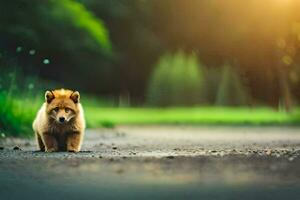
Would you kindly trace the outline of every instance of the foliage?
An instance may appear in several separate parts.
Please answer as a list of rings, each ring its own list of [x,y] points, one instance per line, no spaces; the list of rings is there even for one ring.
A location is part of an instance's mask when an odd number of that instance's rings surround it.
[[[99,91],[107,89],[103,85],[108,85],[109,80],[113,80],[108,77],[113,75],[110,68],[113,59],[112,46],[109,36],[109,33],[103,21],[97,17],[81,3],[73,0],[63,0],[59,1],[53,0],[49,0],[41,2],[37,0],[30,1],[20,0],[14,1],[0,2],[0,54],[5,53],[8,59],[14,59],[18,62],[22,63],[22,68],[24,72],[34,76],[38,74],[43,79],[49,79],[58,82],[62,82],[65,87],[77,88],[80,89],[85,88],[86,91]],[[90,79],[99,80],[97,84],[91,84]],[[89,74],[87,69],[94,72]],[[14,14],[10,14],[13,9]],[[44,60],[47,59],[46,66]],[[4,69],[1,65],[0,69]]]
[[[108,32],[105,27],[103,21],[97,18],[89,11],[82,4],[72,0],[51,0],[51,13],[54,18],[56,18],[56,21],[63,21],[63,23],[76,27],[80,30],[85,30],[88,35],[96,41],[96,43],[106,51],[111,50],[111,45],[109,39]]]
[[[150,79],[150,80],[147,98],[149,105],[162,106],[174,106],[195,105],[201,103],[201,90],[203,78],[202,70],[201,65],[198,61],[196,55],[194,54],[189,55],[182,52],[183,51],[179,51],[173,55],[167,54],[161,57],[158,62]]]
[[[183,48],[188,52],[195,51],[203,64],[211,69],[218,68],[226,61],[232,62],[232,68],[237,69],[247,77],[247,86],[256,103],[261,102],[270,105],[276,106],[284,93],[279,85],[287,79],[293,98],[300,99],[297,89],[300,85],[298,69],[300,61],[299,40],[300,28],[298,7],[300,2],[296,0],[288,1],[289,5],[278,9],[279,4],[261,0],[247,1],[231,0],[215,3],[210,0],[191,0],[187,1],[177,0],[145,0],[141,1],[119,0],[100,1],[96,0],[47,0],[43,1],[35,0],[15,0],[11,1],[0,1],[0,57],[5,52],[22,63],[22,69],[29,75],[39,75],[42,79],[53,80],[61,83],[66,87],[76,88],[99,95],[117,96],[128,95],[132,102],[143,104],[148,85],[149,77],[153,73],[156,61],[161,57],[164,52],[172,52],[177,49]],[[211,93],[207,103],[214,103]],[[257,12],[257,8],[261,8],[265,12]],[[279,71],[285,67],[284,74]],[[48,64],[43,64],[45,58]],[[17,48],[19,53],[15,55]]]

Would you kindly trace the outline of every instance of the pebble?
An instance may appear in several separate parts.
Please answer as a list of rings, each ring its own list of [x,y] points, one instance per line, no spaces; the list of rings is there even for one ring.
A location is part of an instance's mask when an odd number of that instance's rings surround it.
[[[294,157],[289,157],[288,159],[291,163],[294,159]]]
[[[111,148],[115,150],[118,148],[114,146],[114,147]]]
[[[221,151],[219,155],[222,157],[226,154],[225,153],[224,151]]]
[[[166,156],[167,159],[174,159],[176,157],[172,156]]]
[[[15,150],[21,150],[21,148],[17,146],[16,146],[12,149]]]
[[[4,150],[4,147],[0,146],[0,150]]]
[[[271,155],[272,154],[272,150],[267,150],[266,153],[266,155]]]

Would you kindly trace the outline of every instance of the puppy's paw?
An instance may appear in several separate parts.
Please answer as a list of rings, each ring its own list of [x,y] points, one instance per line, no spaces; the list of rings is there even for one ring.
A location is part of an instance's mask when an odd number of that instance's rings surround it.
[[[57,152],[59,150],[56,148],[51,147],[53,148],[46,148],[45,152]]]
[[[80,151],[79,150],[74,148],[68,148],[67,151],[72,153],[76,153]]]

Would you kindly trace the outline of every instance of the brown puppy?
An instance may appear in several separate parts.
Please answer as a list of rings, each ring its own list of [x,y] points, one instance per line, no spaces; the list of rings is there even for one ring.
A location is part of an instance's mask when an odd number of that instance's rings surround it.
[[[63,151],[76,152],[80,151],[83,138],[84,134],[85,124],[83,109],[79,101],[80,100],[80,96],[79,92],[75,91],[68,90],[62,89],[58,89],[60,90],[46,91],[45,96],[45,102],[42,106],[38,112],[36,117],[33,123],[33,127],[36,137],[38,145],[41,151],[52,152],[59,151]]]

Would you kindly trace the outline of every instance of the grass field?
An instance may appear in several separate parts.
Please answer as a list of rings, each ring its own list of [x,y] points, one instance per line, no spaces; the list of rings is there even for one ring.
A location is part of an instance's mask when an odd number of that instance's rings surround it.
[[[88,127],[97,127],[102,126],[111,127],[115,125],[134,124],[142,125],[157,124],[182,124],[205,125],[296,125],[300,123],[300,119],[298,113],[300,114],[300,111],[296,108],[293,113],[279,112],[269,108],[241,108],[219,107],[206,107],[184,108],[166,108],[162,109],[156,108],[111,108],[91,107],[87,105],[85,108],[85,113],[87,121]]]
[[[35,98],[31,97],[32,98],[25,97],[23,98],[19,97],[15,97],[11,95],[4,93],[0,93],[0,138],[6,135],[23,136],[29,136],[33,135],[32,131],[32,127],[31,125],[38,109],[41,104],[41,100],[39,98]]]
[[[109,128],[119,125],[145,125],[168,124],[212,125],[285,125],[300,125],[300,109],[295,109],[290,114],[283,111],[276,111],[270,108],[217,107],[196,107],[182,108],[178,107],[162,108],[124,108],[112,107],[112,105],[103,101],[98,101],[93,98],[86,98],[83,104],[88,128],[106,127]],[[33,136],[31,125],[37,111],[42,103],[43,99],[38,96],[34,98],[27,96],[23,98],[2,94],[0,97],[0,137],[11,135],[18,136]]]

